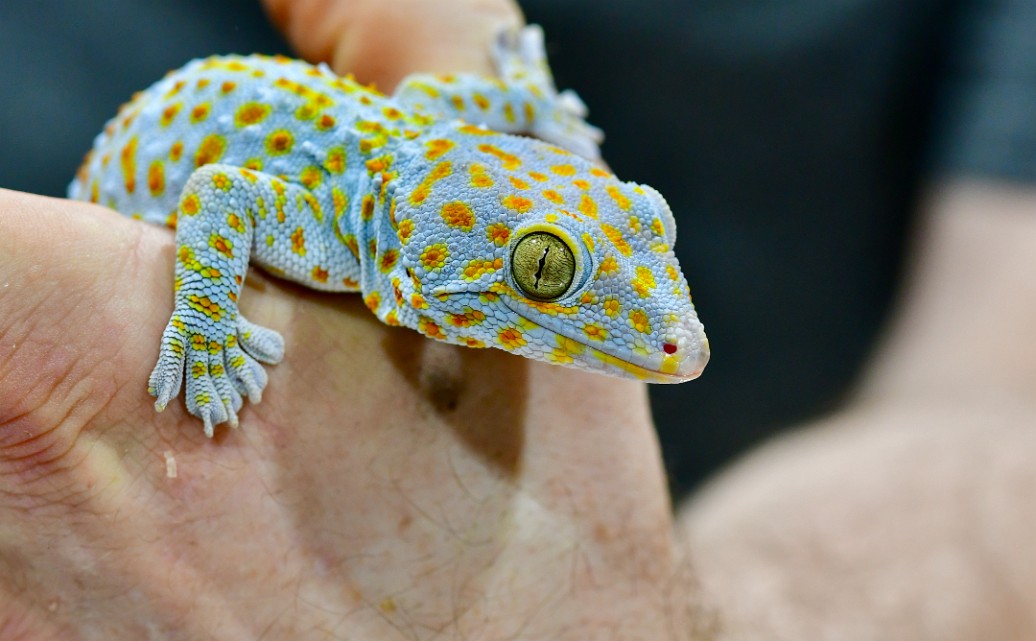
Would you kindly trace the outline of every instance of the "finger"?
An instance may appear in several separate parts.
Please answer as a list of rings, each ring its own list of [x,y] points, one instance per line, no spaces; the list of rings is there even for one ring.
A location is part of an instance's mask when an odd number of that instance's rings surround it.
[[[339,73],[351,72],[362,82],[375,82],[382,91],[389,91],[406,75],[414,71],[492,73],[488,44],[500,28],[518,26],[524,21],[519,8],[512,0],[394,0],[390,2],[371,0],[263,0],[272,20],[281,28],[301,56],[314,61],[326,61]]]

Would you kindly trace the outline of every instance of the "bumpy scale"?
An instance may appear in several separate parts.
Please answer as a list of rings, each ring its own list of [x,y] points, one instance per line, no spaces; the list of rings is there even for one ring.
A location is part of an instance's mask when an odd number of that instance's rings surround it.
[[[281,277],[324,291],[361,292],[368,307],[385,323],[413,328],[431,338],[470,347],[495,347],[538,360],[652,382],[680,382],[698,376],[708,359],[708,344],[673,251],[675,224],[667,202],[651,187],[621,181],[593,164],[601,133],[583,121],[587,110],[573,92],[556,92],[544,56],[541,30],[534,26],[502,34],[492,49],[500,78],[417,74],[407,78],[390,98],[327,69],[280,57],[215,57],[190,63],[136,96],[105,127],[69,189],[69,197],[101,203],[130,216],[176,228],[175,304],[148,387],[161,411],[186,381],[187,410],[202,420],[208,436],[221,421],[236,426],[243,395],[257,403],[268,378],[260,362],[275,363],[283,357],[283,340],[277,332],[252,324],[239,314],[237,302],[249,262]],[[546,142],[503,132],[532,134]]]

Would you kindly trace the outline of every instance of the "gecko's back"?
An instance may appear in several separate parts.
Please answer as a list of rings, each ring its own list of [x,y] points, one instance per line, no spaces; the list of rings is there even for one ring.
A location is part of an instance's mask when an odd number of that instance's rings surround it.
[[[320,67],[282,58],[230,56],[194,61],[134,97],[105,128],[70,188],[70,196],[107,205],[127,215],[176,227],[175,305],[148,388],[162,410],[186,381],[187,410],[203,420],[208,435],[220,421],[235,424],[243,395],[257,403],[268,378],[259,362],[277,363],[285,350],[280,335],[242,318],[236,305],[249,263],[305,285],[328,291],[361,291],[368,306],[385,324],[411,327],[434,339],[472,347],[495,347],[542,361],[652,382],[680,382],[698,376],[708,359],[708,344],[673,251],[676,226],[666,201],[650,187],[622,181],[585,159],[596,159],[600,133],[584,122],[585,108],[573,93],[556,91],[543,55],[542,32],[531,27],[502,35],[493,52],[501,77],[412,75],[389,98]],[[506,133],[529,133],[553,144]]]

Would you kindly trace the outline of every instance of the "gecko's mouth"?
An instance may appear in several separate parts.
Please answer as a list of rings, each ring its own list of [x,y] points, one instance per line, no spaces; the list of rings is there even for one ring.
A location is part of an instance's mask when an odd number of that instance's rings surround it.
[[[663,351],[634,350],[621,346],[594,345],[585,337],[579,335],[579,329],[565,320],[564,316],[546,314],[512,297],[502,296],[506,306],[527,321],[536,325],[538,330],[544,334],[541,338],[546,345],[556,344],[560,350],[579,363],[569,363],[582,369],[601,371],[654,383],[679,383],[695,379],[701,374],[710,357],[709,346],[701,324],[694,314],[671,333],[675,336]]]

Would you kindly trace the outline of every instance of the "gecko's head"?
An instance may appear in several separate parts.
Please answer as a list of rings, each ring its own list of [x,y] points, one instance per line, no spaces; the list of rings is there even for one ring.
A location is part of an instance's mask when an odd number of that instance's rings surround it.
[[[432,140],[425,143],[432,156],[417,171],[417,181],[400,200],[398,215],[406,277],[403,289],[417,328],[430,336],[470,346],[492,346],[533,358],[591,371],[654,382],[680,382],[698,377],[708,360],[710,349],[673,250],[675,223],[666,201],[652,188],[622,181],[576,156],[531,139],[469,131],[472,145],[450,145]]]

